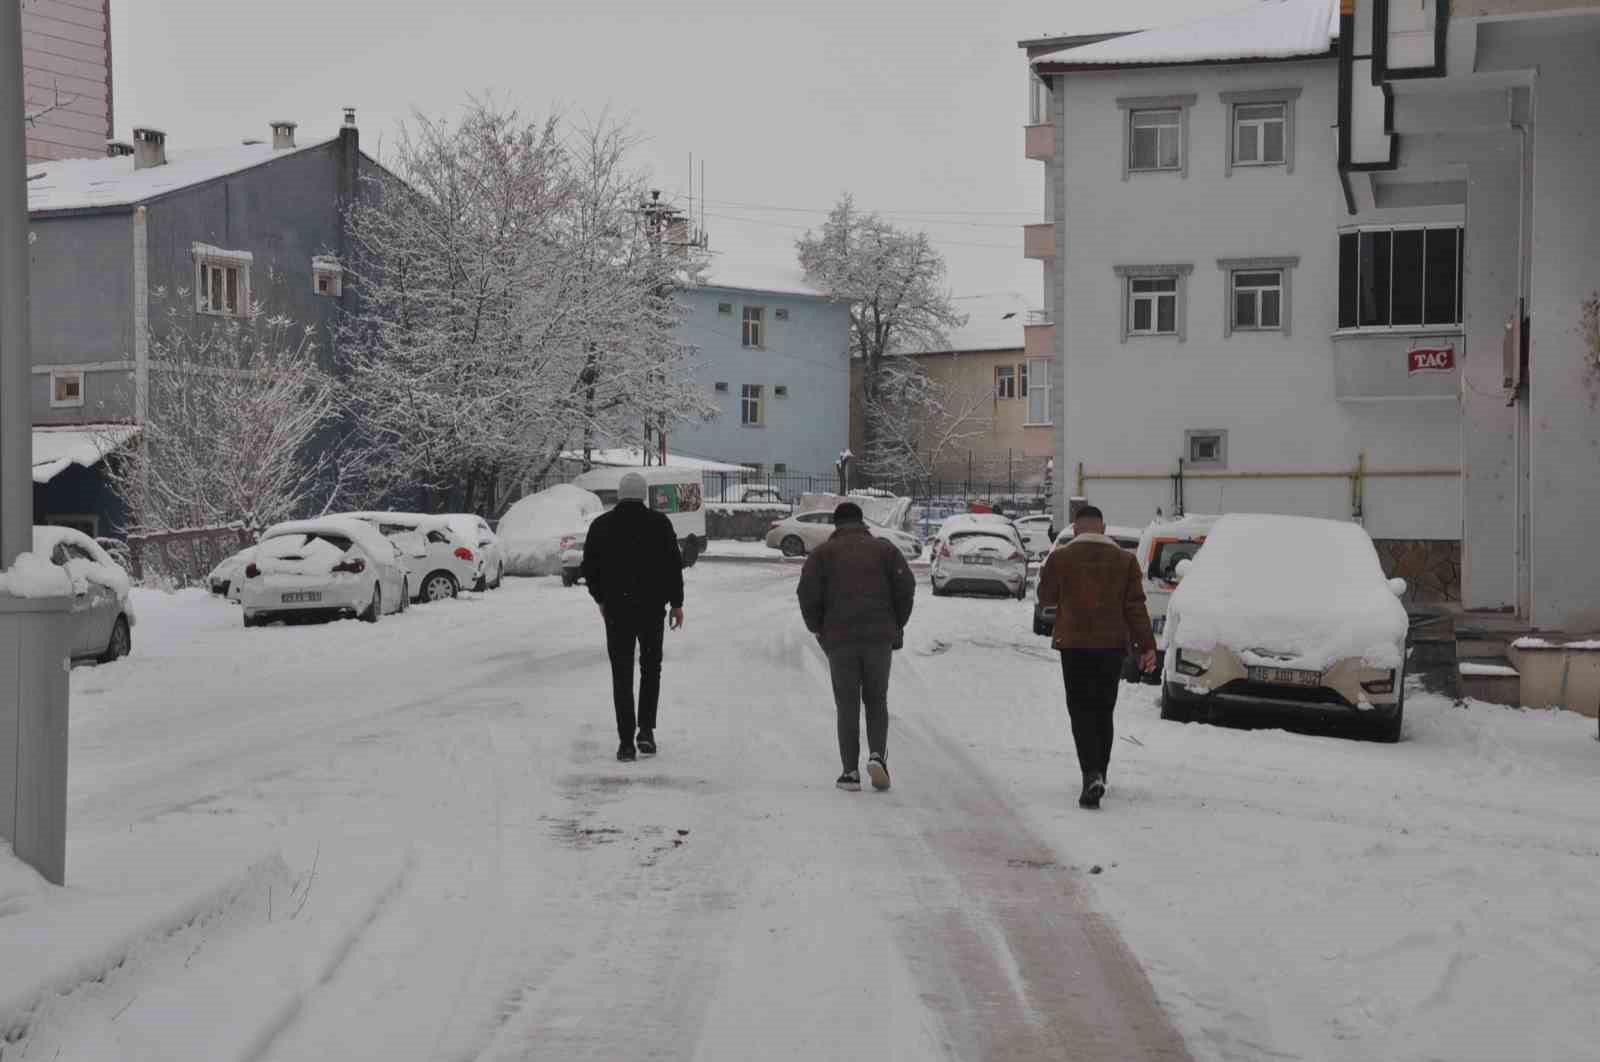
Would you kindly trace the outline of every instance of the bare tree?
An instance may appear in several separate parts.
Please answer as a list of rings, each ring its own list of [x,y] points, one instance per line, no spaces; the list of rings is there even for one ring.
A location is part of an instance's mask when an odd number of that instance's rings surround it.
[[[336,504],[342,487],[341,450],[324,438],[336,425],[337,407],[334,379],[319,368],[312,328],[298,327],[289,318],[258,313],[218,321],[171,303],[150,340],[150,378],[141,445],[110,466],[112,487],[128,508],[130,531],[159,531],[242,522],[257,528]]]
[[[863,469],[870,476],[902,462],[883,453],[892,429],[883,416],[895,403],[894,395],[884,394],[886,357],[899,351],[938,349],[947,342],[948,331],[965,323],[965,317],[956,311],[944,286],[945,264],[924,233],[899,229],[876,214],[857,211],[850,195],[845,193],[816,234],[808,231],[796,243],[799,260],[808,281],[835,299],[851,304],[851,354],[862,363],[862,397],[865,420]]]
[[[876,393],[863,409],[869,420],[878,424],[877,453],[865,469],[875,481],[893,484],[904,490],[935,476],[939,468],[974,441],[988,433],[993,421],[993,393],[986,385],[963,387],[930,374],[920,358],[890,356],[884,361]]]

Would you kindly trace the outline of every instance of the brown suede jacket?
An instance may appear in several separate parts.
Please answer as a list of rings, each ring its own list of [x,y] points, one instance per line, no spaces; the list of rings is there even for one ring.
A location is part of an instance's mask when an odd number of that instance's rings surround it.
[[[1103,535],[1088,534],[1075,536],[1066,546],[1053,551],[1040,573],[1037,593],[1040,603],[1057,606],[1052,642],[1056,649],[1082,649],[1151,651],[1156,648],[1137,559]]]

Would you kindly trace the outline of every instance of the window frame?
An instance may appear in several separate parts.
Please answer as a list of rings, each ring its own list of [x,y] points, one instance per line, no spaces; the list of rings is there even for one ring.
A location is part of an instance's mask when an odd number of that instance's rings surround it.
[[[335,256],[317,255],[311,259],[312,287],[313,294],[319,297],[342,298],[342,289],[343,267]],[[323,289],[323,281],[327,282],[327,290]]]
[[[1051,390],[1050,377],[1050,363],[1052,359],[1048,357],[1027,358],[1029,387],[1028,406],[1024,415],[1024,426],[1050,426],[1054,424],[1053,413],[1050,403]],[[1039,420],[1033,417],[1034,406],[1036,397],[1045,419]],[[1036,364],[1044,368],[1042,378],[1044,383],[1039,383],[1035,370]]]
[[[1292,305],[1292,274],[1299,261],[1299,256],[1255,256],[1217,259],[1217,265],[1224,274],[1223,338],[1227,338],[1237,331],[1256,333],[1279,333],[1285,336],[1291,335]],[[1250,325],[1241,327],[1235,322],[1235,278],[1237,274],[1275,272],[1280,276],[1280,295],[1279,324],[1275,326]]]
[[[765,350],[765,305],[743,305],[741,316],[741,345],[745,349]]]
[[[54,409],[65,408],[82,408],[85,404],[86,375],[84,370],[52,368],[49,374],[49,406]],[[75,379],[77,384],[77,393],[76,398],[58,399],[57,383]]]
[[[766,426],[765,413],[765,384],[741,384],[741,427],[762,427]]]
[[[1186,429],[1184,446],[1185,466],[1206,469],[1226,470],[1228,466],[1228,429],[1210,428]],[[1197,440],[1216,436],[1218,443],[1218,457],[1209,459],[1198,459],[1194,457],[1194,444]]]
[[[1177,174],[1181,178],[1187,178],[1190,134],[1189,125],[1189,113],[1198,97],[1191,93],[1165,96],[1133,97],[1120,97],[1115,101],[1122,114],[1121,118],[1122,134],[1121,177],[1125,182],[1135,174]],[[1175,167],[1136,168],[1132,165],[1133,131],[1136,114],[1158,111],[1177,111],[1178,163]]]
[[[1007,363],[994,365],[994,395],[996,401],[1008,401],[1017,399],[1017,383],[1016,365]]]
[[[251,315],[251,270],[254,255],[250,252],[225,249],[206,244],[195,243],[191,249],[194,262],[193,275],[196,312],[208,316],[232,318],[245,318]],[[209,296],[213,269],[225,277],[229,270],[238,274],[234,286],[234,308],[212,308]]]
[[[717,302],[717,314],[720,316],[733,316],[733,303],[729,302]]]
[[[1218,96],[1224,105],[1227,118],[1225,161],[1225,176],[1231,176],[1235,165],[1246,169],[1259,170],[1281,166],[1286,174],[1294,173],[1295,144],[1295,105],[1303,90],[1298,85],[1271,89],[1221,92]],[[1281,103],[1284,113],[1284,158],[1282,162],[1242,162],[1237,160],[1238,107]]]
[[[1464,306],[1465,220],[1453,222],[1413,222],[1378,225],[1341,226],[1335,233],[1336,249],[1335,335],[1387,334],[1410,335],[1459,335],[1465,332]],[[1455,231],[1455,263],[1454,322],[1428,322],[1427,232]],[[1394,324],[1395,294],[1395,234],[1416,231],[1423,232],[1421,257],[1422,267],[1418,275],[1420,321]],[[1388,324],[1361,324],[1362,285],[1361,281],[1362,237],[1368,234],[1385,234],[1389,236],[1387,251],[1388,284],[1383,290],[1385,312]],[[1354,324],[1345,324],[1343,283],[1345,278],[1344,240],[1348,236],[1355,237],[1354,268]]]
[[[1192,263],[1116,265],[1112,267],[1121,284],[1121,296],[1119,305],[1121,342],[1126,343],[1130,338],[1155,339],[1174,337],[1180,342],[1186,341],[1187,293],[1187,280],[1193,268]],[[1139,280],[1161,280],[1174,279],[1174,330],[1169,332],[1133,330],[1134,310],[1133,282]],[[1159,301],[1152,313],[1152,325],[1159,323]]]

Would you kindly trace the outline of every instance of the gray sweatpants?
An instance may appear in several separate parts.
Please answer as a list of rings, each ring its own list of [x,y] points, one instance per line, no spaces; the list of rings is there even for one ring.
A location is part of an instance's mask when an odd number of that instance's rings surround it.
[[[859,769],[861,709],[864,701],[869,751],[885,756],[888,724],[887,696],[893,650],[889,644],[865,644],[835,648],[827,653],[837,712],[838,740],[844,771]]]

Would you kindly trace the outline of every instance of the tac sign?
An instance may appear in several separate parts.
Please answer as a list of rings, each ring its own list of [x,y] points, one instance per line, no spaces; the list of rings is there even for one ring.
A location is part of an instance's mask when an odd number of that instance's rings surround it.
[[[1453,343],[1441,346],[1415,348],[1408,351],[1408,375],[1423,373],[1452,371],[1455,367],[1455,353]]]

